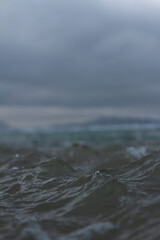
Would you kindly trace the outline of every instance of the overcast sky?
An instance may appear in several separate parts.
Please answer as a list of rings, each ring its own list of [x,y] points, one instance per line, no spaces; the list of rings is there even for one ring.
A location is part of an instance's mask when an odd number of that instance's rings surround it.
[[[160,1],[155,0],[43,0],[1,0],[0,19],[0,67],[0,119],[5,121],[14,126],[37,126],[58,123],[80,122],[90,120],[102,116],[126,116],[137,117],[160,118],[159,106],[160,102]]]

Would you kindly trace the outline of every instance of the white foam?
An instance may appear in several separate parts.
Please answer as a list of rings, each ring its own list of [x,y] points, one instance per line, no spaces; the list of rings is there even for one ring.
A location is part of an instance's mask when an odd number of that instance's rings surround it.
[[[147,155],[147,151],[145,146],[141,146],[143,147],[136,147],[138,148],[134,147],[128,147],[126,151],[127,151],[127,155],[131,156],[137,159],[139,159]]]
[[[14,167],[11,169],[15,170],[19,170],[19,168],[18,167]]]

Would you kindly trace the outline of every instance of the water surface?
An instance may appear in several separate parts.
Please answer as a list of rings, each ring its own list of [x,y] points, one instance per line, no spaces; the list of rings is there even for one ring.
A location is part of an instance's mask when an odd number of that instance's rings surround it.
[[[89,129],[62,129],[62,131],[55,131],[55,129],[18,131],[14,130],[1,131],[0,136],[0,239],[25,240],[31,239],[36,240],[93,240],[97,239],[138,240],[160,240],[160,133],[159,129],[132,128],[108,128],[102,129],[97,127]]]

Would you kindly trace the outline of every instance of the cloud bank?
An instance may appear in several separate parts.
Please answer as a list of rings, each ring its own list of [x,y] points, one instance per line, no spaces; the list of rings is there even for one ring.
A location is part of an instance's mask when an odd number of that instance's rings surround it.
[[[108,108],[119,109],[126,108],[134,109],[138,115],[139,109],[152,109],[153,115],[156,114],[160,99],[160,46],[159,48],[160,36],[159,26],[160,18],[160,5],[158,1],[140,0],[133,1],[101,0],[90,0],[86,1],[82,0],[57,0],[53,1],[49,0],[2,0],[2,6],[0,16],[1,32],[0,47],[1,53],[0,62],[1,66],[0,79],[0,107],[39,107],[43,108],[48,107],[73,108],[71,109],[97,108]]]

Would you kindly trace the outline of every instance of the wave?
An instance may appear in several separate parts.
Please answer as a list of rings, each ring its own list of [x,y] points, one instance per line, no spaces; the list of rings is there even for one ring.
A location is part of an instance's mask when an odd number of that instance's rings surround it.
[[[148,147],[143,145],[133,146],[123,145],[111,145],[104,148],[93,148],[87,145],[79,144],[74,144],[68,147],[64,147],[55,151],[43,151],[38,149],[0,147],[0,178],[1,182],[0,197],[1,216],[0,223],[0,234],[3,239],[35,239],[33,240],[42,239],[46,240],[53,239],[63,240],[66,239],[82,239],[86,240],[103,239],[112,239],[125,240],[132,239],[140,240],[144,239],[153,240],[159,239],[160,235],[159,225],[160,219],[160,152],[156,150],[157,146]]]

